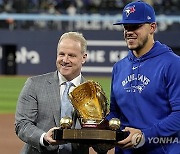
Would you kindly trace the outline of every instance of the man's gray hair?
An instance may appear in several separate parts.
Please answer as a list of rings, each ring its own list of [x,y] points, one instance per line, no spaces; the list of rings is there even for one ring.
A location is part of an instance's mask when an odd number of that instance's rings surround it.
[[[72,39],[76,41],[79,41],[81,43],[82,51],[80,52],[85,53],[86,53],[87,49],[87,42],[82,33],[76,32],[68,32],[66,33],[65,33],[61,36],[59,40],[57,49],[58,49],[60,42],[64,39],[68,38]]]

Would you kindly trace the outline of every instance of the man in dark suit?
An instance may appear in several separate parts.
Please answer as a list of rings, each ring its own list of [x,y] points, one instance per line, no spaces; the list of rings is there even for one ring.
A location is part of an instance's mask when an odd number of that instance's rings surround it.
[[[81,69],[86,60],[87,56],[86,49],[87,51],[87,43],[85,39],[81,33],[73,32],[63,33],[58,43],[57,50],[57,57],[56,61],[57,71],[49,73],[28,78],[19,96],[15,118],[15,130],[17,135],[20,139],[26,143],[22,151],[23,154],[41,154],[39,153],[48,154],[62,154],[77,153],[86,154],[90,152],[88,146],[76,144],[66,144],[61,141],[53,140],[52,133],[53,135],[53,130],[59,128],[60,124],[60,120],[62,117],[62,112],[66,110],[66,105],[64,108],[62,98],[64,89],[67,81],[71,81],[72,85],[70,88],[70,91],[81,83],[85,81],[85,80],[81,73]],[[74,118],[72,113],[73,124],[74,122],[74,128],[80,127],[77,118]],[[73,113],[73,109],[71,112]]]

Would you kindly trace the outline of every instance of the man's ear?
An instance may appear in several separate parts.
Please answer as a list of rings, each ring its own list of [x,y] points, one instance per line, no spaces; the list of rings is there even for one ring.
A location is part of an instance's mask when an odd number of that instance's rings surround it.
[[[150,26],[151,30],[150,28],[150,34],[151,34],[155,33],[157,26],[157,24],[155,22],[150,24],[151,28]]]
[[[84,64],[85,63],[87,58],[87,54],[84,54],[83,57],[82,64]]]

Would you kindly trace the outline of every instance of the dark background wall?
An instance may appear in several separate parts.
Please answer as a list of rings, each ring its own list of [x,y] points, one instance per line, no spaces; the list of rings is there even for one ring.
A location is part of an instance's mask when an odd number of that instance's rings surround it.
[[[29,75],[33,75],[45,73],[56,69],[55,63],[56,57],[56,49],[59,38],[65,31],[44,31],[38,30],[34,31],[26,30],[15,30],[11,31],[7,30],[0,30],[0,74],[6,74]],[[114,30],[81,30],[85,37],[88,41],[88,60],[83,69],[84,74],[89,75],[110,75],[113,64],[117,61],[122,58],[126,55],[128,50],[124,41],[123,36],[123,32]],[[180,35],[180,31],[176,28],[172,30],[158,31],[155,35],[155,40],[158,40],[162,43],[166,44],[172,48],[180,56],[180,41],[179,37]],[[16,63],[13,63],[13,59],[15,59]],[[5,64],[9,62],[9,64],[6,67]]]

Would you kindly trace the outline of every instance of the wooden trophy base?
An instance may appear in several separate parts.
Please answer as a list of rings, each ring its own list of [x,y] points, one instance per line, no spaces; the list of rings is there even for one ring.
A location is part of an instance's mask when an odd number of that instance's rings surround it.
[[[87,129],[83,128],[85,129],[58,129],[54,130],[53,138],[56,140],[64,140],[68,142],[74,143],[83,143],[87,144],[88,143],[92,144],[97,143],[115,143],[118,141],[125,139],[129,134],[129,133],[121,131],[108,130],[92,129]]]

